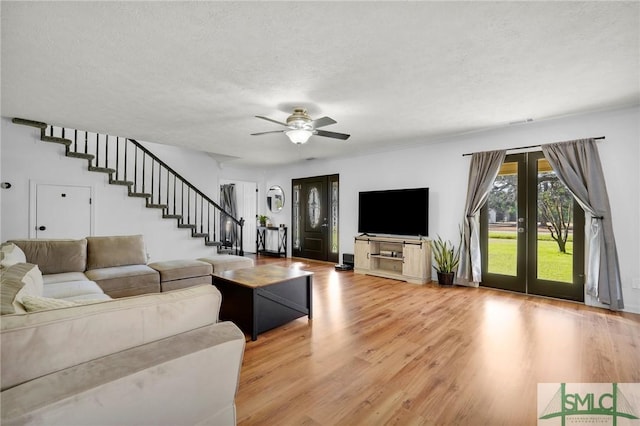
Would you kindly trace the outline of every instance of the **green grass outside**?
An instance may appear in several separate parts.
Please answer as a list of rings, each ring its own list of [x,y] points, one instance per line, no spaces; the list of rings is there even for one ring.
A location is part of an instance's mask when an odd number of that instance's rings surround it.
[[[516,232],[500,231],[489,231],[489,239],[509,239],[516,240]],[[551,241],[555,243],[550,234],[546,233],[538,233],[538,241]],[[573,241],[573,236],[570,232],[567,239],[568,243]],[[557,248],[557,243],[556,246]]]
[[[568,240],[566,247],[568,253],[563,253],[559,252],[557,244],[549,235],[540,235],[538,241],[538,278],[548,280],[563,282],[573,282],[573,266],[572,262],[573,245],[571,236]],[[514,233],[502,232],[494,234],[511,234],[513,238],[505,238],[505,235],[495,236],[490,233],[488,252],[488,272],[493,273],[507,275],[516,275],[516,241]]]

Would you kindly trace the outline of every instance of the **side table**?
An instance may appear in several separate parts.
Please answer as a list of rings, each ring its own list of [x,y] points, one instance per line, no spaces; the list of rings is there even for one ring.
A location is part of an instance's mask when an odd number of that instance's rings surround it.
[[[281,257],[286,257],[287,253],[287,227],[268,227],[258,226],[256,237],[256,253],[259,255],[265,255]],[[275,235],[277,242],[277,250],[269,249],[267,242],[267,237],[273,234],[277,234]]]

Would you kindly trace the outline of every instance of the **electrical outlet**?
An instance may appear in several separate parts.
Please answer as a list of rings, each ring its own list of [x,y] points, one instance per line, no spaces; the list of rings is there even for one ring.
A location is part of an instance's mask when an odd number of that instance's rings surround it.
[[[640,278],[634,278],[632,281],[632,288],[636,289],[640,289]]]

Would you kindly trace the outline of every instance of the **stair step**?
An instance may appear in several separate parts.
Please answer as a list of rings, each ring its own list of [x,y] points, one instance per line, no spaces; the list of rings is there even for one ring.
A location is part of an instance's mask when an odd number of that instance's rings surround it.
[[[89,171],[105,173],[110,174],[114,173],[117,171],[115,169],[103,167],[89,166],[88,169]]]
[[[163,216],[162,217],[166,219],[182,219],[182,215],[172,214],[163,214]]]
[[[108,183],[115,185],[130,186],[134,184],[134,182],[130,181],[116,180],[112,180]]]
[[[163,209],[167,208],[167,205],[165,204],[157,204],[149,203],[145,206],[148,208],[152,208]]]
[[[196,225],[190,224],[178,224],[178,228],[185,229],[192,229],[196,228]]]
[[[206,243],[205,241],[205,246],[218,247],[222,246],[222,243],[218,241],[207,241]]]
[[[149,198],[153,195],[149,193],[143,193],[131,192],[127,195],[131,197],[145,198]]]
[[[46,123],[30,120],[18,118],[14,118],[13,117],[12,122],[16,124],[25,125],[42,129],[46,129],[47,128],[47,124]]]
[[[75,158],[79,158],[83,159],[92,160],[96,157],[95,156],[91,154],[78,152],[72,151],[66,152],[66,156]]]
[[[203,238],[208,236],[208,233],[192,233],[192,237],[197,238]]]
[[[47,136],[41,136],[41,140],[47,142],[59,143],[68,146],[72,145],[72,141],[68,139],[59,137]]]

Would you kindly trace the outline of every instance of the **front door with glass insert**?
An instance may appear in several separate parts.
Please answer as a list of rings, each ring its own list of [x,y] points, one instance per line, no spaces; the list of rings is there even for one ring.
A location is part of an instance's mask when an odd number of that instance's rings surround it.
[[[338,262],[338,209],[339,175],[326,175],[314,177],[297,179],[292,179],[292,250],[293,256],[326,261]]]
[[[481,211],[482,281],[481,285],[513,291],[580,301],[584,301],[584,213],[565,186],[560,181],[541,152],[507,155],[494,184],[487,202]]]

